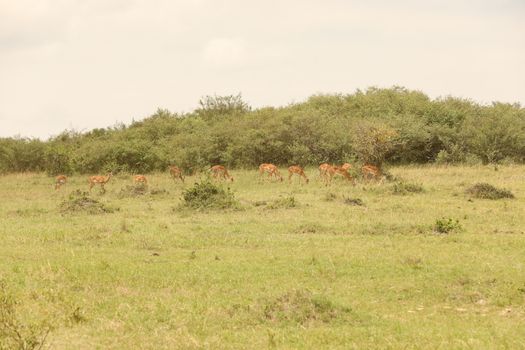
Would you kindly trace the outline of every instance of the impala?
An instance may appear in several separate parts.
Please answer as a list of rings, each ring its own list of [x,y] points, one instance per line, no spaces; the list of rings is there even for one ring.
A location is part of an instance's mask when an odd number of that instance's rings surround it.
[[[230,181],[234,181],[233,177],[231,176],[230,175],[225,167],[221,165],[215,165],[210,168],[212,175],[215,179],[217,179],[221,178],[227,180],[225,179],[230,179]]]
[[[183,182],[184,182],[184,178],[182,172],[182,170],[178,167],[174,165],[173,165],[169,167],[169,171],[174,181],[178,178]]]
[[[367,180],[371,178],[372,179],[377,179],[381,176],[381,172],[379,168],[373,165],[368,164],[364,164],[361,169],[363,176],[364,179]]]
[[[278,169],[274,164],[268,163],[264,163],[259,166],[259,173],[261,178],[266,171],[268,174],[268,178],[271,179],[273,175],[273,177],[280,179],[282,183],[283,179]]]
[[[347,171],[352,168],[352,165],[349,163],[345,163],[340,167],[346,170]]]
[[[340,175],[342,176],[349,181],[353,181],[352,177],[348,174],[347,168],[327,164],[328,163],[324,163],[319,166],[319,170],[321,178],[324,180],[327,185],[332,182],[332,178],[336,175]]]
[[[111,171],[107,176],[93,176],[89,177],[90,191],[91,191],[93,187],[97,184],[100,184],[101,187],[104,192],[105,192],[105,190],[104,186],[110,179],[113,176]]]
[[[308,184],[309,180],[305,174],[303,168],[299,166],[290,166],[288,169],[289,174],[288,179],[290,183],[291,181],[291,179],[294,174],[296,174],[303,178],[304,178],[306,184],[307,182]]]
[[[65,175],[58,175],[55,180],[55,190],[58,190],[62,185],[66,184],[67,178]]]
[[[147,185],[147,180],[145,176],[143,175],[135,175],[133,179],[134,183],[137,184],[141,183],[145,185]]]

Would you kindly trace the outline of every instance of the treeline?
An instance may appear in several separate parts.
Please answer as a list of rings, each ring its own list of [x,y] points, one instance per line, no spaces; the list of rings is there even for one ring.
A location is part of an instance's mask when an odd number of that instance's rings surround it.
[[[277,108],[272,107],[253,109],[242,100],[241,96],[209,96],[201,100],[197,109],[190,113],[180,114],[159,109],[155,114],[141,121],[83,133],[66,131],[46,141],[21,138],[0,138],[0,172],[45,171],[50,174],[67,173],[96,173],[126,171],[140,173],[166,169],[169,164],[177,164],[188,172],[214,164],[222,164],[232,167],[253,167],[266,161],[281,165],[317,165],[323,162],[366,161],[367,150],[379,142],[389,143],[380,156],[390,163],[472,163],[525,162],[525,109],[518,104],[494,103],[488,106],[477,104],[470,100],[449,97],[432,100],[422,92],[395,87],[388,89],[372,88],[350,94],[314,95],[304,102]]]

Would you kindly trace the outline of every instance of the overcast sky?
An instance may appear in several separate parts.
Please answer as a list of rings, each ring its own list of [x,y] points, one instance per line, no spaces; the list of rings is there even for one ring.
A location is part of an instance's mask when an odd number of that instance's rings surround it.
[[[379,0],[365,1],[333,0],[17,0],[0,0],[0,136],[28,136],[46,138],[69,128],[82,131],[143,118],[155,112],[158,107],[176,111],[193,111],[202,95],[242,93],[245,100],[253,106],[280,105],[301,101],[315,93],[349,93],[372,86],[387,87],[398,85],[423,91],[433,97],[452,95],[487,103],[495,100],[525,104],[525,0],[412,0],[401,1]]]

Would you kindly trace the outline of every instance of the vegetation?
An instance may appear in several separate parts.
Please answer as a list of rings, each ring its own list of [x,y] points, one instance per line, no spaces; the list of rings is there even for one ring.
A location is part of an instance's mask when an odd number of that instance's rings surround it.
[[[303,102],[277,108],[271,107],[253,109],[239,96],[207,96],[202,99],[195,111],[183,115],[160,109],[149,117],[131,124],[93,130],[85,133],[66,131],[46,141],[21,138],[0,138],[0,172],[42,171],[53,174],[124,172],[141,173],[165,170],[169,164],[176,164],[189,174],[213,164],[222,164],[232,168],[250,168],[269,161],[281,166],[294,164],[316,166],[324,162],[340,164],[344,162],[357,160],[380,166],[383,161],[393,164],[408,163],[494,163],[525,162],[525,109],[517,104],[494,103],[486,106],[468,100],[451,97],[432,99],[420,92],[398,87],[387,89],[372,88],[351,94],[315,95]]]
[[[200,182],[196,182],[194,186],[183,191],[184,206],[194,209],[224,209],[237,207],[238,203],[235,199],[233,192],[228,188],[224,189],[222,186],[215,184],[208,180],[205,180]]]
[[[478,183],[466,189],[466,192],[475,198],[488,199],[493,199],[491,200],[506,198],[515,198],[511,191],[504,189],[500,189],[490,184],[486,183]]]
[[[3,175],[0,199],[0,278],[6,288],[0,291],[0,348],[20,348],[23,341],[45,349],[97,348],[104,349],[220,349],[259,348],[306,349],[435,348],[525,349],[525,276],[523,272],[525,230],[524,165],[476,166],[390,166],[391,175],[408,183],[421,184],[427,191],[401,197],[390,192],[390,185],[358,180],[356,185],[340,180],[327,187],[318,177],[318,167],[305,168],[310,184],[257,181],[257,170],[233,170],[234,183],[211,183],[220,187],[228,184],[244,210],[185,210],[183,194],[200,179],[189,175],[186,183],[174,182],[167,172],[148,174],[148,187],[169,191],[169,195],[121,196],[121,190],[132,183],[132,174],[121,173],[108,183],[104,194],[94,190],[89,198],[120,210],[95,216],[83,211],[65,217],[57,208],[72,192],[88,190],[87,175],[73,175],[61,189],[54,191],[54,179],[40,172]],[[472,200],[462,192],[472,183],[487,183],[512,191],[517,198],[504,201]],[[291,209],[266,209],[276,199],[293,197],[299,205]],[[346,205],[346,199],[362,202],[367,205]],[[456,218],[462,227],[456,230]],[[20,336],[8,330],[15,328]]]

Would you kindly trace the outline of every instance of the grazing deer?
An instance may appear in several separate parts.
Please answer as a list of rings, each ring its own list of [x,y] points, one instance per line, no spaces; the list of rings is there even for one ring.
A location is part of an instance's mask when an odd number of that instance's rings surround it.
[[[96,184],[100,184],[101,187],[104,192],[105,192],[105,190],[104,186],[110,179],[113,176],[111,171],[107,176],[93,176],[89,177],[90,191],[90,193],[92,189]]]
[[[332,180],[332,178],[336,175],[340,175],[342,176],[349,181],[353,181],[353,179],[345,168],[333,165],[330,165],[326,163],[324,163],[319,166],[319,170],[321,178],[325,181],[326,185],[330,184]]]
[[[352,168],[352,165],[349,163],[344,163],[341,167],[341,168],[346,170],[347,171]]]
[[[268,178],[271,179],[273,175],[273,177],[280,179],[282,183],[283,179],[278,169],[274,164],[268,163],[264,163],[259,166],[259,173],[261,178],[266,171],[268,174]]]
[[[62,185],[66,184],[67,180],[67,177],[64,175],[58,175],[55,179],[55,190],[58,190]]]
[[[137,184],[141,183],[147,186],[147,180],[145,176],[143,175],[135,175],[133,179],[134,183]]]
[[[303,178],[304,178],[306,184],[307,182],[308,184],[309,180],[305,174],[303,168],[302,168],[299,166],[290,166],[288,169],[289,174],[288,179],[290,183],[292,178],[293,174],[296,174]]]
[[[361,169],[363,176],[364,180],[373,179],[379,179],[381,176],[381,172],[379,168],[373,165],[368,164],[364,164]]]
[[[228,179],[233,182],[234,180],[232,176],[230,176],[230,175],[225,167],[221,165],[215,165],[210,168],[212,175],[215,179],[219,179],[221,178],[225,180]]]
[[[169,171],[174,181],[178,178],[184,183],[184,179],[182,171],[180,168],[174,165],[170,166],[169,167]]]

